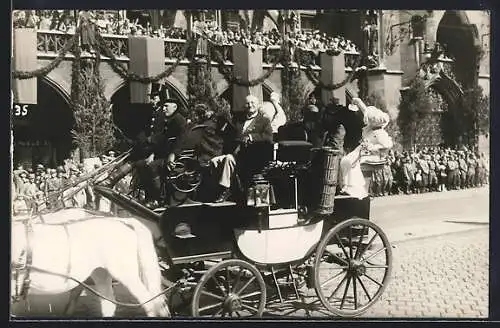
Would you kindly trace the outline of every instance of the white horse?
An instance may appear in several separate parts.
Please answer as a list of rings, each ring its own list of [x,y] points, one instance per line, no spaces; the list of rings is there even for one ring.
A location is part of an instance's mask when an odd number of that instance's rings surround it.
[[[70,302],[65,310],[71,313],[82,290],[82,286],[67,277],[83,282],[90,277],[94,282],[95,290],[110,300],[115,300],[112,285],[113,278],[125,286],[138,303],[146,303],[142,306],[148,316],[170,317],[170,313],[167,306],[166,298],[163,294],[149,302],[146,302],[162,292],[160,268],[151,233],[142,223],[132,218],[107,217],[81,209],[67,209],[39,216],[32,220],[13,221],[12,228],[11,263],[14,267],[22,267],[27,261],[25,256],[31,252],[31,266],[27,267],[30,281],[27,295],[51,295],[71,291]],[[103,317],[114,316],[117,305],[100,297],[101,309]],[[24,280],[11,277],[11,292],[16,293],[16,282]]]

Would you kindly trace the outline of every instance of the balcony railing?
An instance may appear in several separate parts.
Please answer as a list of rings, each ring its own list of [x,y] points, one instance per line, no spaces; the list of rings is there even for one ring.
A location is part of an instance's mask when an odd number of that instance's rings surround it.
[[[65,43],[75,34],[71,33],[66,33],[58,31],[37,30],[37,49],[40,55],[55,55],[63,48]],[[128,36],[120,35],[102,34],[104,40],[107,46],[118,59],[123,60],[129,60]],[[165,38],[165,57],[167,61],[174,60],[180,56],[184,48],[186,40],[180,39],[173,39]],[[312,64],[320,66],[320,55],[313,52],[305,51],[295,51],[294,56],[294,61],[306,64]],[[280,46],[272,46],[262,49],[262,61],[265,66],[271,65],[279,59],[280,53]],[[217,45],[214,47],[222,56],[225,62],[233,62],[231,45]],[[346,68],[352,68],[360,54],[346,51],[345,56]],[[188,60],[185,57],[180,59]]]

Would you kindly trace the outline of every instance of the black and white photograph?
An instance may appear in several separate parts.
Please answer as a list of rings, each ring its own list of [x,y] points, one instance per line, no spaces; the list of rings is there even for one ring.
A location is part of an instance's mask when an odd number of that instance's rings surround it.
[[[190,319],[244,320],[249,318],[276,319],[488,319],[490,290],[490,10],[314,9],[77,9],[11,9],[10,253],[10,320],[40,318],[72,320],[113,318],[182,320]]]

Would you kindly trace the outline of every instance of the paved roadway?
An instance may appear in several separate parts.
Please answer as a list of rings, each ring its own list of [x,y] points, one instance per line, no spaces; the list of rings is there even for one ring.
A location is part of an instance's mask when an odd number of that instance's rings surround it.
[[[365,313],[362,317],[373,318],[388,317],[393,318],[424,317],[431,318],[485,318],[488,314],[488,287],[489,231],[488,227],[489,213],[489,190],[485,188],[468,190],[405,196],[393,196],[373,199],[371,217],[386,233],[393,247],[393,265],[392,278],[385,292],[376,304]],[[35,298],[30,299],[30,315],[59,315],[67,298],[66,294],[53,297]],[[292,317],[324,317],[329,314],[316,306],[287,305],[274,307],[266,316],[271,317],[286,315]],[[80,300],[76,315],[96,317],[100,315],[97,301],[94,297],[84,294]],[[143,311],[118,307],[117,315],[126,317],[141,316]],[[116,285],[116,291],[119,301],[135,302],[122,287]],[[303,298],[306,303],[318,303],[313,291],[306,291]],[[20,314],[25,313],[26,304],[19,304]]]

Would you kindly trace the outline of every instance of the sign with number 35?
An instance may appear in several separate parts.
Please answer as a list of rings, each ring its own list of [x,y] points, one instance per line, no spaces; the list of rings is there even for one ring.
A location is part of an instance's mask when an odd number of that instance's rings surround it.
[[[15,104],[13,109],[14,111],[14,116],[19,117],[23,117],[27,115],[29,110],[29,108],[27,104],[23,105]]]

